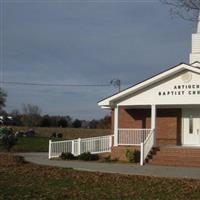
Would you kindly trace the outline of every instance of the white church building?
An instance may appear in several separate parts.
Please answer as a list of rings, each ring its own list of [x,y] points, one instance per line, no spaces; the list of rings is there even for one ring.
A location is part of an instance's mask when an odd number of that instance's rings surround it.
[[[123,160],[127,148],[139,148],[141,155],[141,165],[150,158],[148,162],[158,164],[200,166],[200,16],[199,16],[197,28],[197,32],[192,35],[192,51],[190,55],[190,64],[182,63],[177,65],[144,81],[143,81],[120,92],[98,102],[98,105],[104,108],[108,108],[112,110],[112,124],[114,137],[112,153],[112,156]]]

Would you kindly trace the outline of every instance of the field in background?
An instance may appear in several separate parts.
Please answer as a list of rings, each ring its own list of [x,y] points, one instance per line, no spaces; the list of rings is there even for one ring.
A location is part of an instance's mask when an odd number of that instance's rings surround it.
[[[35,137],[19,137],[17,143],[11,150],[13,152],[47,152],[48,150],[49,140],[51,139],[52,133],[56,132],[57,133],[61,133],[63,134],[63,138],[54,138],[51,140],[61,140],[70,139],[83,138],[101,136],[107,135],[111,134],[111,130],[101,129],[90,129],[70,128],[55,128],[51,127],[51,128],[36,127],[32,129],[37,133]],[[11,126],[14,131],[14,132],[19,131],[27,131],[31,128],[30,127],[23,127]],[[0,139],[0,151],[5,151],[2,146],[2,142]]]
[[[64,199],[84,199],[91,200],[95,199],[108,200],[114,199],[151,200],[155,199],[164,200],[186,200],[190,199],[194,200],[198,200],[200,196],[200,180],[184,179],[180,179],[148,177],[142,176],[126,175],[92,172],[77,171],[72,169],[67,169],[44,166],[28,163],[23,163],[23,160],[7,154],[0,154],[0,199],[25,200],[37,199],[38,200],[47,199],[51,200]]]
[[[48,128],[42,127],[34,127],[36,128],[32,128],[39,136],[46,137],[50,137],[54,132],[58,133],[62,133],[64,139],[71,139],[82,138],[100,136],[107,135],[111,134],[111,130],[105,129],[91,129],[73,128],[57,128],[52,127]],[[12,127],[14,131],[26,131],[30,129],[30,127],[24,127],[10,126]]]

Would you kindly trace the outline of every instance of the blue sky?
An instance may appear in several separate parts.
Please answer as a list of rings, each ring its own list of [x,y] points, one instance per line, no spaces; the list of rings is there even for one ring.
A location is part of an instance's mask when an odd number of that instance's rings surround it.
[[[181,62],[188,63],[189,55],[191,48],[191,35],[195,30],[195,24],[176,18],[172,18],[169,13],[169,8],[156,0],[152,1],[136,1],[132,0],[124,1],[105,1],[99,0],[93,1],[37,0],[18,0],[14,1],[8,0],[0,3],[1,9],[1,31],[4,35],[3,40],[3,63],[1,61],[1,77],[6,81],[83,84],[106,84],[115,78],[120,79],[124,88],[175,65]],[[10,85],[2,84],[8,95],[6,106],[6,110],[9,112],[14,109],[20,109],[22,103],[29,103],[37,105],[42,109],[43,114],[62,115],[69,115],[83,119],[100,118],[109,112],[102,110],[97,106],[97,101],[117,91],[114,87],[47,87]]]

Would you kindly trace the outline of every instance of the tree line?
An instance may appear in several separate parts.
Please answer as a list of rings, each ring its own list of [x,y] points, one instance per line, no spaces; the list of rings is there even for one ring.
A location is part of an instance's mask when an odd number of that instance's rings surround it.
[[[11,114],[13,121],[15,124],[14,125],[22,126],[35,127],[58,127],[67,128],[65,127],[74,128],[91,128],[95,129],[98,128],[103,129],[107,129],[111,128],[111,117],[109,116],[105,116],[104,118],[97,120],[96,119],[90,120],[86,120],[74,119],[70,116],[69,115],[65,116],[61,116],[55,115],[57,116],[47,115],[42,115],[37,111],[41,110],[37,107],[39,106],[27,104],[22,106],[28,107],[28,112],[21,114],[16,110],[12,111]],[[31,112],[34,110],[36,112]]]
[[[89,128],[96,129],[94,128],[105,129],[110,129],[111,127],[111,117],[109,116],[105,116],[104,118],[97,120],[96,119],[90,120],[86,120],[74,119],[70,116],[69,115],[65,116],[61,116],[55,115],[56,116],[48,115],[42,115],[42,112],[39,106],[30,104],[22,104],[21,112],[17,109],[16,109],[9,113],[3,110],[3,107],[5,107],[5,105],[7,94],[0,87],[0,110],[1,124],[10,125],[20,126],[37,127],[59,127],[66,128],[64,127],[77,128]]]

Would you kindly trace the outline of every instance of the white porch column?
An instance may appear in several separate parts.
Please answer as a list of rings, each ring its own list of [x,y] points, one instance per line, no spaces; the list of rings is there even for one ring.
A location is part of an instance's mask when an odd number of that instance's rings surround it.
[[[118,146],[118,135],[119,121],[119,108],[117,105],[114,110],[114,146]]]
[[[156,105],[151,105],[151,129],[155,132],[153,133],[154,135],[154,147],[156,144]]]

